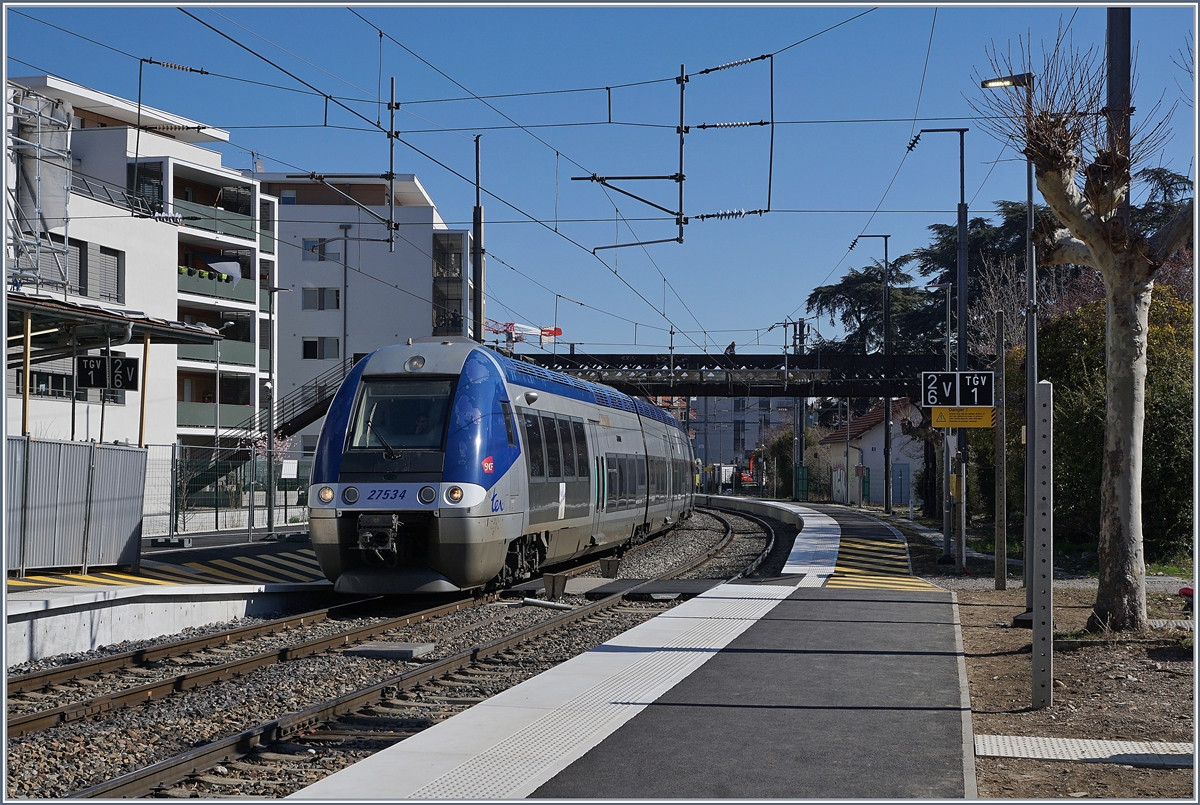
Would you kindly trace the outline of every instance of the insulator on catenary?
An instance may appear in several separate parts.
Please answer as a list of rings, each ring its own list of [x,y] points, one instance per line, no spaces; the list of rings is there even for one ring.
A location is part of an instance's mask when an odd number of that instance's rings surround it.
[[[764,57],[760,56],[758,57],[748,58],[733,62],[720,65],[716,67],[704,69],[701,73],[707,73],[714,72],[739,66],[750,63]]]
[[[717,128],[715,129],[740,127],[761,126],[769,125],[768,121],[761,120],[757,121],[733,122],[709,124],[699,124],[696,128],[700,129]]]

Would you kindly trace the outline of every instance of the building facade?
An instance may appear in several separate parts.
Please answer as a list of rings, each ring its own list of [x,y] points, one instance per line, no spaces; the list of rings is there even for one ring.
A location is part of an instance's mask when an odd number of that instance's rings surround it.
[[[471,234],[466,230],[448,228],[427,192],[415,175],[398,174],[392,182],[374,177],[328,175],[320,178],[273,173],[252,174],[269,195],[279,199],[277,253],[280,291],[275,294],[278,329],[277,389],[280,399],[300,393],[324,377],[337,378],[338,368],[384,346],[431,335],[470,335],[471,318]],[[314,451],[322,420],[318,418],[297,432],[304,453]]]
[[[140,344],[114,344],[110,352],[148,360],[149,382],[137,392],[76,388],[73,360],[66,358],[32,367],[31,382],[36,405],[31,406],[30,434],[55,439],[137,440],[140,405],[130,405],[135,394],[147,395],[147,443],[181,442],[186,445],[235,445],[251,433],[246,426],[267,399],[261,391],[270,374],[275,324],[268,291],[276,284],[276,199],[262,193],[258,181],[222,164],[221,154],[204,145],[228,141],[228,132],[50,76],[11,79],[8,91],[48,99],[69,109],[69,185],[62,211],[43,217],[40,234],[47,244],[21,282],[25,290],[117,310],[133,310],[163,320],[211,326],[225,336],[218,345],[153,345],[145,356]],[[8,370],[9,431],[13,432],[14,395],[20,394],[20,374]],[[16,161],[35,159],[25,148]],[[22,152],[10,135],[9,152]]]

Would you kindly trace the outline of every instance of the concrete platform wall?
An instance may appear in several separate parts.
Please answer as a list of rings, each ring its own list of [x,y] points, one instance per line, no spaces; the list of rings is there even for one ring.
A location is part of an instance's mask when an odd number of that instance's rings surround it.
[[[199,627],[247,616],[258,616],[296,606],[299,598],[332,590],[327,581],[314,584],[228,585],[197,585],[170,589],[139,587],[75,590],[59,588],[10,594],[7,599],[7,612],[5,662],[7,666],[61,654],[84,652],[130,640],[142,640],[177,634],[190,627]]]
[[[793,504],[787,501],[776,501],[739,497],[711,495],[696,495],[695,499],[698,506],[729,509],[745,512],[749,514],[773,518],[798,528],[803,528],[803,517],[790,506],[803,504]]]

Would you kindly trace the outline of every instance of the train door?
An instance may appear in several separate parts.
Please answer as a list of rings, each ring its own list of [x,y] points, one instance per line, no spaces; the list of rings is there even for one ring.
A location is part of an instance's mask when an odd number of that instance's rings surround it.
[[[590,419],[587,423],[587,435],[591,447],[590,454],[592,462],[592,473],[593,483],[591,487],[592,520],[591,533],[599,541],[603,541],[603,514],[607,493],[606,486],[608,478],[604,445],[600,424]]]

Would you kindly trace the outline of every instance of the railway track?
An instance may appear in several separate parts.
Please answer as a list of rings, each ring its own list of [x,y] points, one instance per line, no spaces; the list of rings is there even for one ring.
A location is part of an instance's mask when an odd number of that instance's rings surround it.
[[[554,634],[589,634],[596,645],[667,608],[666,604],[633,605],[614,595],[602,601],[580,605],[568,612],[540,612],[540,621],[427,663],[407,663],[403,671],[305,708],[213,740],[110,781],[75,792],[74,797],[282,795],[425,728],[588,648],[572,637],[573,651],[557,659]],[[414,622],[432,621],[468,607],[497,606],[497,612],[468,624],[461,632],[475,630],[482,623],[492,623],[500,630],[519,608],[484,601],[454,602],[318,639],[225,663],[59,709],[9,718],[10,728],[20,734],[99,715],[116,708],[252,673],[257,668],[346,646]],[[64,667],[18,678],[21,690],[29,691],[54,676],[53,686],[80,679],[81,668]],[[736,535],[726,521],[726,533],[716,546],[660,578],[682,575],[714,560]],[[269,623],[200,640],[193,651],[229,646],[235,634],[268,630]],[[329,611],[317,611],[289,619],[294,623],[329,620]],[[169,647],[129,653],[152,658],[171,656]],[[122,658],[110,657],[91,664],[117,663]],[[350,607],[369,607],[371,602],[357,602]],[[575,570],[588,572],[595,563]]]

